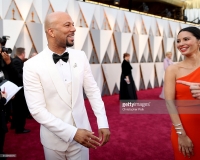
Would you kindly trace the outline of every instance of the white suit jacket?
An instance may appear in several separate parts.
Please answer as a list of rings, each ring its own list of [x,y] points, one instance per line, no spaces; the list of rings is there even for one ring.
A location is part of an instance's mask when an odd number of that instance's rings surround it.
[[[46,147],[53,150],[66,151],[70,143],[73,139],[73,135],[77,130],[79,128],[91,130],[91,128],[84,103],[83,94],[83,88],[90,102],[95,115],[97,119],[98,128],[108,128],[108,124],[103,101],[102,102],[100,91],[93,77],[88,60],[84,52],[82,51],[71,49],[67,49],[69,53],[70,66],[71,70],[72,78],[72,106],[65,96],[67,91],[66,86],[64,82],[59,74],[55,64],[52,58],[52,54],[47,53],[47,48],[40,53],[36,56],[25,62],[23,70],[23,76],[24,88],[25,96],[29,110],[35,120],[41,124],[40,131],[40,135],[41,143]],[[76,127],[73,126],[73,118],[75,123]]]

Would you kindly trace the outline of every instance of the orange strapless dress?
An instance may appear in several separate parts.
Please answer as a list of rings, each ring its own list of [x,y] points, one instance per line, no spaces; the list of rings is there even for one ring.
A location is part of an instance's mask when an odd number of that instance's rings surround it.
[[[194,160],[200,160],[200,111],[194,112],[192,114],[184,113],[180,113],[179,115],[184,128],[186,132],[186,133],[193,143],[194,147],[194,156],[193,156],[189,159]],[[189,86],[184,85],[176,83],[176,90],[175,99],[178,100],[196,100],[192,97]],[[174,152],[175,160],[183,160],[188,159],[190,158],[185,158],[182,153],[179,152],[178,143],[178,136],[173,126],[172,125],[171,139],[173,147]],[[199,83],[200,81],[200,67],[191,73],[183,77],[176,79],[190,82],[195,82]],[[186,108],[190,110],[189,106]],[[191,106],[191,110],[193,107],[194,106]]]

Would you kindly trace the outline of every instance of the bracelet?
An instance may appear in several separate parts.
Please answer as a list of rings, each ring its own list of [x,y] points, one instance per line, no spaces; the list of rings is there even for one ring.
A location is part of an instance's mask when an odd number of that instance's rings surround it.
[[[180,130],[184,128],[175,128],[176,130]]]
[[[177,126],[177,127],[174,127],[176,131],[177,134],[182,135],[182,132],[179,130],[183,130],[183,127],[178,127],[179,126],[181,126],[181,124],[177,124],[179,125],[175,125],[173,126]]]
[[[177,127],[183,125],[181,123],[179,124],[175,124],[177,125],[173,124],[173,126]]]

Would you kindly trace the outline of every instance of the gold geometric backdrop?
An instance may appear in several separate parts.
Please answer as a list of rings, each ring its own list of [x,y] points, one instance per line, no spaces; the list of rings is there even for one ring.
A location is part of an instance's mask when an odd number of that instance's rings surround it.
[[[47,44],[43,27],[44,20],[47,14],[57,11],[63,11],[70,14],[75,24],[76,29],[75,38],[75,43],[74,48],[85,52],[91,65],[92,72],[103,95],[111,95],[119,92],[121,68],[121,63],[123,60],[123,54],[126,52],[131,55],[131,63],[133,68],[132,73],[136,84],[137,90],[158,87],[162,86],[164,70],[163,67],[163,61],[165,52],[170,51],[173,53],[173,59],[175,62],[180,61],[183,59],[180,52],[176,49],[175,44],[176,35],[180,29],[188,26],[187,24],[135,13],[84,2],[72,0],[0,0],[0,36],[5,35],[10,36],[10,38],[7,42],[6,47],[13,48],[13,55],[17,47],[24,47],[26,50],[26,57],[28,58],[31,53],[36,52],[40,53]]]

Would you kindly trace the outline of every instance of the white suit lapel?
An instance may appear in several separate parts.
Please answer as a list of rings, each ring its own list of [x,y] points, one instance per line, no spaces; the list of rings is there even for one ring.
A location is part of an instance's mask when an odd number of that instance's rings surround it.
[[[71,103],[69,99],[65,96],[67,96],[67,91],[66,86],[64,82],[60,76],[57,69],[52,57],[52,54],[47,52],[49,50],[45,49],[44,52],[44,62],[46,63],[48,71],[57,91],[59,95],[66,104],[71,107]]]
[[[74,51],[72,49],[68,49],[69,55],[70,64],[72,77],[72,107],[73,107],[77,99],[79,91],[79,78],[81,77],[78,77],[78,64],[76,60],[77,60],[77,57],[74,55],[73,54]]]

